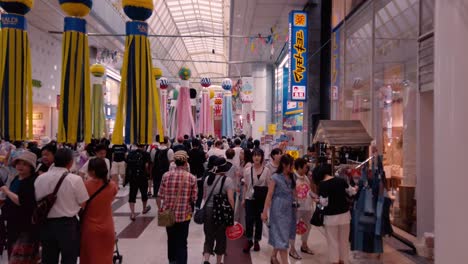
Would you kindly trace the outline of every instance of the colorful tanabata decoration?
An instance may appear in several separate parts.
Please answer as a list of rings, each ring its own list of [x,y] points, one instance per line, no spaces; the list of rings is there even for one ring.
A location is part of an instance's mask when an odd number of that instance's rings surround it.
[[[225,90],[223,94],[222,122],[222,130],[221,132],[222,136],[231,137],[233,137],[234,133],[233,122],[232,98],[232,95],[231,91],[232,87],[232,81],[229,79],[224,79],[222,82],[222,88]]]
[[[168,111],[167,107],[168,97],[168,93],[167,88],[169,87],[169,83],[167,79],[167,78],[163,77],[159,78],[159,85],[161,96],[161,110],[162,118],[164,133],[167,134],[168,132]]]
[[[92,89],[91,110],[92,130],[92,134],[93,138],[100,138],[104,136],[106,131],[105,120],[104,97],[103,86],[102,88],[103,78],[102,78],[105,74],[106,68],[100,64],[93,64],[90,69],[91,73],[94,77],[92,82],[93,84]]]
[[[210,98],[210,92],[209,88],[211,85],[211,80],[208,78],[202,78],[200,82],[203,88],[202,90],[200,110],[199,114],[198,125],[198,133],[205,135],[213,134],[213,119],[211,115]]]
[[[88,39],[86,29],[86,21],[83,17],[89,14],[92,7],[92,0],[58,0],[62,9],[67,15],[64,20],[62,71],[62,81],[61,86],[58,128],[58,142],[69,143],[86,142],[90,142],[92,133],[91,112],[91,100],[90,81],[89,50]]]
[[[168,130],[170,139],[171,138],[175,138],[177,135],[177,124],[176,120],[177,114],[176,116],[177,110],[177,104],[179,93],[180,86],[177,85],[176,87],[169,92],[170,103],[169,112],[169,124]]]
[[[122,77],[119,101],[114,131],[112,140],[114,144],[121,144],[124,142],[123,133],[124,123],[125,125],[125,144],[147,144],[152,143],[154,118],[156,115],[156,122],[158,133],[162,139],[164,134],[159,97],[159,92],[157,92],[156,83],[153,73],[152,59],[149,41],[147,37],[148,31],[148,25],[145,21],[150,17],[153,11],[154,7],[152,0],[123,0],[122,4],[124,12],[132,21],[126,22],[126,42],[124,58],[122,69]]]
[[[33,0],[1,0],[0,5],[7,13],[1,15],[0,47],[0,131],[1,137],[9,141],[31,139],[32,137],[32,112],[33,108],[32,89],[32,80],[31,59],[29,41],[27,31],[27,22],[25,16],[33,6]]]
[[[191,71],[186,67],[182,67],[179,71],[179,76],[181,79],[181,86],[179,92],[177,103],[177,110],[176,114],[177,120],[177,137],[182,137],[185,135],[192,135],[196,132],[195,127],[194,120],[192,114],[190,96],[189,84],[189,80],[191,76]]]

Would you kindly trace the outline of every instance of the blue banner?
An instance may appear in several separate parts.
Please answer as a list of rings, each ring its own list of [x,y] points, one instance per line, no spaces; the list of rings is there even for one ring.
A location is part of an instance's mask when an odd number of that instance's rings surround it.
[[[86,20],[81,18],[73,17],[65,17],[64,22],[64,31],[74,31],[82,33],[86,33]]]
[[[13,14],[2,14],[1,17],[1,28],[10,28],[22,30],[26,30],[27,29],[27,25],[25,17],[21,15]]]
[[[130,21],[126,22],[126,34],[129,35],[138,35],[147,36],[148,34],[148,25],[146,22],[136,21]]]
[[[307,89],[307,29],[308,31],[307,22],[307,13],[300,11],[291,11],[289,17],[289,70],[290,68],[289,77],[289,88],[291,91],[291,95],[290,99],[293,101],[306,101]]]

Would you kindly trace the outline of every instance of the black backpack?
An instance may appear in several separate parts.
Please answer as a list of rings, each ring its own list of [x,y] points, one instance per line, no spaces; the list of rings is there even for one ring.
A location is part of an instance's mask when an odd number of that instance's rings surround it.
[[[169,171],[170,163],[167,157],[168,152],[170,148],[167,148],[163,150],[157,149],[155,154],[153,168],[153,175],[157,176],[161,176],[168,171]]]
[[[140,150],[136,150],[130,152],[127,157],[127,175],[136,176],[144,175],[145,173],[145,166],[144,153]]]

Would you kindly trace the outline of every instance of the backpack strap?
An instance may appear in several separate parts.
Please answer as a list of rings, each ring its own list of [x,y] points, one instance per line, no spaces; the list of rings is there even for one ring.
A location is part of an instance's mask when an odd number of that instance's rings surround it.
[[[212,189],[209,194],[205,201],[205,203],[203,207],[203,209],[208,201],[209,201],[213,194],[214,190],[218,183],[220,179],[219,176],[214,183]]]
[[[64,172],[56,185],[54,189],[53,194],[54,196],[57,195],[59,189],[62,184],[62,183],[67,175],[68,175],[69,172],[67,171],[65,172]]]

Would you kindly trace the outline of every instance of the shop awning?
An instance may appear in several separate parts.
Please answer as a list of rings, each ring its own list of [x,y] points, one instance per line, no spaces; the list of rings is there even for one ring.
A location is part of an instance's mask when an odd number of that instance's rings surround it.
[[[317,131],[313,140],[314,143],[320,142],[328,144],[330,146],[334,146],[338,147],[343,146],[370,146],[373,139],[367,132],[360,120],[322,120],[319,124]]]

